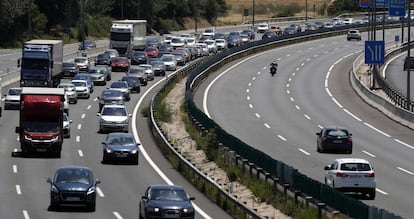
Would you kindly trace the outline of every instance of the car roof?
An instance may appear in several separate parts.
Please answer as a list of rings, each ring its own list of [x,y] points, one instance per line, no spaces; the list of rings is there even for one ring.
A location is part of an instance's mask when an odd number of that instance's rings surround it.
[[[329,125],[328,126],[324,126],[323,129],[328,130],[338,130],[336,129],[341,130],[349,130],[346,128],[341,126]]]
[[[92,172],[92,171],[89,167],[83,166],[77,166],[71,165],[69,166],[63,166],[58,168],[57,171],[59,170],[72,169],[81,169],[88,170]]]
[[[370,164],[367,160],[360,158],[339,158],[334,160],[337,162],[340,163],[363,163]]]

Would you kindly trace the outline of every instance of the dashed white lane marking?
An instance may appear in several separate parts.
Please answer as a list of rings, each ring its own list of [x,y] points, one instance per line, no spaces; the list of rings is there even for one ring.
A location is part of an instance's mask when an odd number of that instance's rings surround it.
[[[249,108],[253,108],[253,105],[251,104],[249,104]]]
[[[21,195],[22,193],[20,185],[16,185],[15,188],[16,186],[16,191],[17,195]]]
[[[91,107],[91,105],[88,105],[87,109],[89,110]]]
[[[311,119],[308,115],[304,114],[305,118],[307,118],[308,120],[312,120]]]
[[[13,165],[12,167],[13,173],[17,173],[18,172],[17,165]]]
[[[105,197],[104,193],[102,191],[98,186],[96,189],[96,190],[99,196],[101,197]]]
[[[294,98],[292,97],[290,97],[290,99],[293,103],[294,102]]]
[[[252,84],[250,81],[248,84],[249,88]]]
[[[22,213],[23,211],[23,215],[25,219],[30,219],[29,215],[27,210],[23,210]]]
[[[288,81],[290,82],[292,79],[293,78],[289,78]]]
[[[264,123],[265,127],[266,127],[270,129],[271,127],[266,123]]]
[[[300,110],[300,107],[297,105],[295,105],[296,109],[299,110]]]
[[[84,119],[85,118],[85,114],[82,114],[81,117],[81,119]]]
[[[246,93],[249,93],[249,89],[246,89]]]
[[[286,84],[286,87],[290,87],[290,84]]]
[[[260,71],[256,73],[259,75],[262,73]]]
[[[83,153],[82,150],[79,149],[78,152],[79,156],[82,157],[85,155]]]
[[[310,153],[301,148],[297,149],[306,155],[308,155],[309,157]]]
[[[253,81],[256,80],[256,77],[253,77],[252,79]]]
[[[376,128],[368,123],[364,122],[365,125],[378,132],[379,133],[380,133],[387,137],[392,137],[390,135]]]
[[[114,216],[118,219],[123,219],[123,218],[118,212],[114,211],[113,212]]]
[[[394,139],[395,141],[411,149],[414,149],[414,147],[398,139]]]
[[[414,173],[401,167],[397,167],[398,170],[399,168],[399,170],[411,175],[414,175]]]
[[[290,90],[286,90],[286,93],[289,94],[290,94]]]
[[[321,125],[316,125],[321,129],[323,129],[323,126]]]
[[[384,195],[388,195],[388,193],[378,188],[376,188],[376,191],[379,192]]]
[[[247,100],[250,100],[250,96],[247,96]]]
[[[80,124],[78,124],[77,129],[80,130],[82,125]]]
[[[278,135],[279,138],[284,141],[287,141],[287,139],[280,135]]]
[[[260,114],[256,113],[255,112],[256,117],[261,118]]]
[[[16,148],[14,148],[13,152],[18,152],[18,149]],[[19,139],[16,140],[19,141]]]
[[[361,151],[371,157],[375,158],[376,156],[375,155],[364,150]]]
[[[76,136],[76,142],[80,142],[80,136]]]
[[[98,100],[97,96],[96,99],[95,97],[93,101],[97,101]]]
[[[292,76],[295,76],[296,73],[294,72],[293,71]]]

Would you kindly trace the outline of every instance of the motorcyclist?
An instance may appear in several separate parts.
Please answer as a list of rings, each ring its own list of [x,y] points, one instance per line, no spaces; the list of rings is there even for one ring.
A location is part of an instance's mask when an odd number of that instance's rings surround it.
[[[271,62],[270,67],[270,73],[273,77],[275,75],[277,70],[278,64],[277,65],[276,61],[272,61],[274,62]]]

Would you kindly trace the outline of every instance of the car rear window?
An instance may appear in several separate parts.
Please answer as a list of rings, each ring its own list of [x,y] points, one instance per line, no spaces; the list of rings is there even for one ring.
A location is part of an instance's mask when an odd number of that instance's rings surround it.
[[[370,165],[366,163],[343,163],[345,164],[341,164],[341,170],[350,171],[370,171],[371,169]]]
[[[346,130],[342,130],[336,129],[338,130],[329,130],[327,131],[327,135],[333,137],[337,137],[348,136],[348,132]]]

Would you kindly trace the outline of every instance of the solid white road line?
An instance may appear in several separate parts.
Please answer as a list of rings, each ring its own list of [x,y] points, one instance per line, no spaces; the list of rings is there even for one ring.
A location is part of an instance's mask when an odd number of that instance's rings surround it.
[[[287,141],[287,139],[280,135],[278,135],[279,138],[284,141]]]

